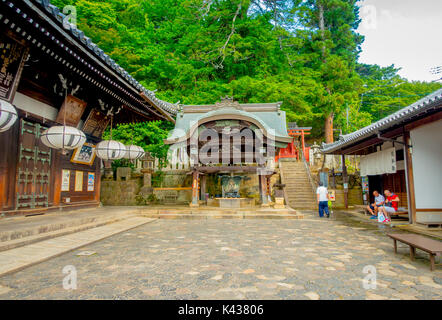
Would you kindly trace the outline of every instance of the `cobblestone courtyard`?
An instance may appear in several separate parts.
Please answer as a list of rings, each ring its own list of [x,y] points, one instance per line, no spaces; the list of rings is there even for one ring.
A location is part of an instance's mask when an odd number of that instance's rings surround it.
[[[430,272],[427,254],[418,251],[416,262],[410,262],[408,246],[399,245],[399,255],[394,255],[392,243],[379,228],[323,219],[306,219],[302,220],[262,219],[161,219],[68,253],[10,275],[0,278],[0,299],[334,299],[442,299],[442,272],[439,264],[436,271]],[[77,271],[77,290],[64,290],[62,284],[65,275],[62,271],[66,265],[73,265]],[[363,278],[367,276],[362,269],[369,264],[375,266],[377,271],[377,288],[368,290],[363,289]],[[90,255],[80,255],[88,250]]]

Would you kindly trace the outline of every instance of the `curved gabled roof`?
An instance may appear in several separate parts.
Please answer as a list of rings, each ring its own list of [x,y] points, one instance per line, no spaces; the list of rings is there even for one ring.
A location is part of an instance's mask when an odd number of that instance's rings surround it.
[[[179,112],[177,116],[175,129],[170,133],[169,137],[165,141],[166,144],[171,144],[187,140],[199,126],[210,121],[223,120],[245,120],[254,124],[258,127],[263,130],[264,135],[274,135],[276,142],[289,143],[294,139],[287,134],[286,119],[285,111],[279,110],[279,104],[271,104],[277,109],[271,110],[268,108],[269,104],[263,105],[237,105],[246,110],[242,110],[231,106],[217,107],[213,105],[206,105],[202,106],[202,110],[206,110],[210,106],[212,111],[206,112],[196,112],[199,106],[192,106],[192,111],[188,113],[184,111]],[[254,106],[254,112],[245,111]],[[256,111],[260,108],[265,111]]]

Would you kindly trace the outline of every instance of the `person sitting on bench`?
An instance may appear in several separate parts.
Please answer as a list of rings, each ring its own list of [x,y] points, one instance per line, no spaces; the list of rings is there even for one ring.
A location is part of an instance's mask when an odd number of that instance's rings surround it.
[[[377,213],[380,207],[384,205],[385,199],[383,195],[381,194],[376,190],[373,193],[375,199],[374,203],[373,203],[368,206],[367,207],[368,212],[369,211],[372,216],[371,219],[375,219],[377,217]]]
[[[379,209],[379,211],[384,213],[385,217],[386,218],[384,222],[391,222],[391,214],[395,214],[398,210],[399,197],[388,190],[385,190],[384,193],[386,197],[386,200],[384,206]]]

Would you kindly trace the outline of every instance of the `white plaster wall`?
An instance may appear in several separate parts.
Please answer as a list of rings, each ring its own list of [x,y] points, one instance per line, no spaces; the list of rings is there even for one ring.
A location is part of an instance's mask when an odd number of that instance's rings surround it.
[[[14,98],[13,103],[16,107],[22,110],[42,117],[50,120],[55,121],[58,113],[57,109],[39,101],[17,92]]]
[[[413,176],[415,185],[416,205],[416,209],[438,209],[442,208],[442,120],[416,128],[410,132],[412,148]]]

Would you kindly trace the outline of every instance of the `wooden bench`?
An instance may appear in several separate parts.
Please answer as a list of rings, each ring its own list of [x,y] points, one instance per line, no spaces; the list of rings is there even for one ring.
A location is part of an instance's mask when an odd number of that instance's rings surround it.
[[[367,207],[367,205],[354,205],[355,209],[356,209],[360,212],[363,212],[365,216],[366,215],[371,215],[368,210]],[[403,210],[400,210],[390,215],[393,216],[408,215],[408,211]]]
[[[442,242],[435,240],[429,238],[421,235],[415,234],[388,234],[389,237],[393,239],[394,243],[394,249],[397,254],[397,240],[410,246],[410,254],[411,260],[415,260],[415,252],[416,248],[417,248],[426,252],[430,254],[430,268],[432,272],[435,268],[435,256],[440,256],[442,252]]]

